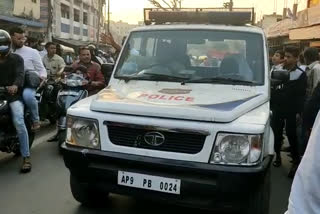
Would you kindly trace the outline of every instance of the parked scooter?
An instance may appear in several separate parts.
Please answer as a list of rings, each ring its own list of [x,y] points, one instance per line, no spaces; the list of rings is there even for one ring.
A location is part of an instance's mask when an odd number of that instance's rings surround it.
[[[66,117],[67,109],[72,105],[82,99],[88,97],[88,92],[84,87],[90,82],[86,78],[86,74],[87,70],[86,67],[80,67],[75,70],[68,66],[65,69],[64,74],[65,74],[64,78],[60,81],[62,88],[58,93],[57,100],[57,105],[58,121],[57,125],[58,131],[58,145],[60,150],[61,144],[65,141],[66,135],[67,122]]]
[[[20,148],[18,136],[15,128],[12,121],[12,118],[9,104],[7,100],[8,93],[6,87],[0,87],[0,152],[15,153],[16,155],[20,155]],[[31,148],[33,141],[34,141],[35,133],[31,131],[31,120],[30,115],[28,111],[25,111],[25,123],[28,131],[29,139],[29,147]]]

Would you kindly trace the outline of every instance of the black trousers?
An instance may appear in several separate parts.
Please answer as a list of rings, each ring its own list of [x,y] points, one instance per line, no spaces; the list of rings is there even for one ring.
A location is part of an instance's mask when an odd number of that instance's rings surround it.
[[[286,129],[286,135],[287,135],[291,150],[292,157],[294,163],[298,163],[299,161],[299,148],[297,135],[296,128],[297,128],[296,121],[296,113],[285,113],[285,114],[275,111],[273,111],[272,119],[271,122],[271,126],[273,130],[275,138],[274,147],[276,154],[280,156],[280,152],[282,144],[283,138],[283,132],[284,126]]]

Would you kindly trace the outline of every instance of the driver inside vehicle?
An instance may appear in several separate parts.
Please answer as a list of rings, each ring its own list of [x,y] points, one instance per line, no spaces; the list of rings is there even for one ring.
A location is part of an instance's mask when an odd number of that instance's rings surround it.
[[[148,73],[166,75],[179,76],[179,72],[186,69],[191,66],[190,59],[182,50],[177,44],[170,43],[166,41],[161,41],[158,47],[158,48],[154,62],[148,62],[143,68],[142,66],[142,71],[139,73],[142,74]]]

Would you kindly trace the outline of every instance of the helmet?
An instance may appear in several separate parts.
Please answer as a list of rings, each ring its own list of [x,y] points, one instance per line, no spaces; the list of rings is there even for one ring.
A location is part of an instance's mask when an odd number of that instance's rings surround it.
[[[0,29],[0,56],[2,57],[6,56],[10,53],[11,49],[11,38],[8,32],[4,30]]]

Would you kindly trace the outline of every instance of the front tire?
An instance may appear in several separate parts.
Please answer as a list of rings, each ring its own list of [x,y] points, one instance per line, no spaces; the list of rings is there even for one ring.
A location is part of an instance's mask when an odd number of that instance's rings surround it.
[[[58,133],[58,149],[60,153],[61,151],[61,145],[65,142],[66,138],[66,130],[60,130]]]
[[[71,174],[70,177],[70,185],[72,194],[75,200],[82,204],[82,205],[91,207],[104,205],[107,201],[108,193],[104,192],[97,188],[87,183],[83,183],[79,181],[76,177]]]
[[[268,169],[265,175],[263,182],[258,189],[251,193],[248,204],[247,209],[244,213],[247,214],[269,214],[270,191],[271,187],[271,169]]]

